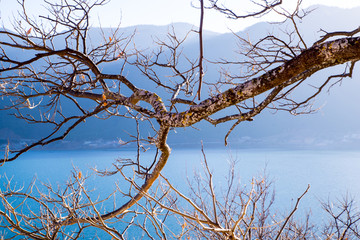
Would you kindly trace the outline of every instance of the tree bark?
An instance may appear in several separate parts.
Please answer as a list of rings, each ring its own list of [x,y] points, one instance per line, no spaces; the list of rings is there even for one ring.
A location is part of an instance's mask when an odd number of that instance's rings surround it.
[[[157,112],[157,118],[167,126],[176,127],[185,127],[190,126],[215,113],[221,110],[263,93],[290,80],[307,71],[313,71],[312,74],[317,71],[333,66],[342,64],[351,61],[358,61],[360,58],[360,37],[344,38],[315,45],[308,49],[303,51],[300,55],[271,70],[260,76],[247,81],[237,86],[205,100],[196,105],[191,106],[189,110],[178,114],[165,112]]]

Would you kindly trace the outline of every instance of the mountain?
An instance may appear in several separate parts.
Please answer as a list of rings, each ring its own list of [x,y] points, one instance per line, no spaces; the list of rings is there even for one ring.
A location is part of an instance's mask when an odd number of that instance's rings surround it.
[[[235,147],[316,148],[358,148],[360,143],[360,126],[357,122],[360,116],[360,109],[356,107],[360,99],[360,95],[356,92],[360,89],[360,77],[355,74],[360,70],[357,66],[354,70],[354,77],[335,85],[328,91],[324,91],[315,99],[314,108],[320,108],[317,113],[309,115],[292,116],[287,112],[274,112],[270,110],[266,110],[251,122],[245,122],[239,125],[230,136],[230,146]],[[118,139],[128,139],[128,132],[134,132],[136,128],[134,122],[125,119],[113,118],[104,121],[94,118],[79,126],[62,144],[52,146],[70,148],[105,148],[118,146]],[[358,27],[358,14],[360,8],[348,9],[342,9],[331,7],[315,6],[316,10],[303,19],[299,28],[308,47],[323,34],[320,29],[327,31],[352,30]],[[231,122],[215,127],[206,122],[194,125],[198,128],[176,129],[170,133],[169,142],[172,146],[185,147],[198,146],[200,140],[214,146],[221,144],[227,131],[231,126]],[[194,26],[184,23],[177,23],[172,26],[157,26],[145,25],[129,27],[120,29],[124,36],[131,36],[135,30],[134,43],[138,49],[150,49],[155,46],[154,41],[166,38],[167,31],[174,29],[179,36],[185,36]],[[5,144],[8,138],[21,144],[42,135],[43,137],[50,128],[29,125],[0,111],[0,141]],[[232,33],[221,34],[207,31],[204,34],[205,58],[212,60],[218,60],[222,58],[237,59],[238,41]],[[269,23],[258,23],[236,34],[243,37],[250,38],[254,42],[270,33],[280,33],[274,25]],[[123,73],[130,79],[134,79],[135,84],[141,88],[157,90],[155,86],[144,78],[134,67],[130,66]],[[336,74],[343,71],[344,65],[331,69],[327,69],[315,74],[308,80],[308,84],[318,84],[325,80],[331,73]],[[191,32],[182,52],[190,57],[194,57],[198,52],[197,34]],[[90,33],[91,43],[95,44],[102,41],[104,36],[110,35],[115,29],[99,29],[93,28]],[[206,81],[216,81],[219,76],[217,67],[206,68]],[[115,73],[119,71],[119,64],[112,63],[102,66],[103,71]],[[313,88],[309,85],[301,88],[296,92],[296,96],[306,96]],[[144,136],[147,137],[147,127],[143,127]],[[166,71],[158,74],[167,75]],[[5,105],[5,99],[0,103]],[[291,23],[284,23],[286,31],[286,25]],[[168,95],[161,93],[163,97]],[[66,104],[62,106],[66,108]]]

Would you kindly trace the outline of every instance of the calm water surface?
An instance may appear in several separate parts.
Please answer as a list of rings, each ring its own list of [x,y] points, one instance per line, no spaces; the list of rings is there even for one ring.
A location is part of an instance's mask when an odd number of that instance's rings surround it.
[[[263,149],[231,150],[225,149],[205,149],[206,156],[211,169],[215,176],[215,185],[219,190],[225,183],[225,177],[228,170],[229,159],[234,159],[238,162],[236,170],[242,184],[248,183],[254,177],[264,174],[264,168],[270,179],[273,179],[276,192],[276,207],[283,211],[289,211],[297,199],[304,191],[309,183],[311,188],[300,204],[300,215],[310,209],[315,219],[323,218],[319,200],[336,199],[349,194],[357,200],[360,200],[360,151],[287,151]],[[33,151],[23,155],[23,157],[0,168],[1,176],[13,177],[13,182],[28,185],[35,175],[38,180],[55,184],[62,184],[69,178],[71,170],[75,167],[81,170],[83,174],[92,173],[91,168],[103,169],[110,168],[115,159],[122,158],[132,158],[136,152],[128,150],[124,151],[102,151]],[[165,176],[171,180],[174,185],[186,191],[186,177],[192,178],[193,172],[202,170],[201,159],[203,158],[200,150],[173,149],[168,163],[163,172]],[[114,189],[114,182],[119,180],[115,177],[96,179],[91,184],[100,194],[110,192]],[[153,153],[146,152],[142,161],[153,161]]]

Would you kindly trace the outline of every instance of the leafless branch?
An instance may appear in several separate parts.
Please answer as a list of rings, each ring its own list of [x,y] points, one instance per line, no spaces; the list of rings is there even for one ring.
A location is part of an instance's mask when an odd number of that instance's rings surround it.
[[[260,6],[261,10],[260,10],[256,12],[250,13],[243,15],[239,15],[235,13],[232,9],[228,8],[223,5],[219,6],[218,1],[219,0],[209,0],[210,4],[212,5],[208,8],[210,8],[214,9],[224,14],[229,18],[234,19],[241,19],[245,18],[254,17],[265,14],[277,6],[281,5],[282,4],[282,0],[270,1],[266,0],[258,1],[262,3],[259,3],[253,0],[254,5]]]

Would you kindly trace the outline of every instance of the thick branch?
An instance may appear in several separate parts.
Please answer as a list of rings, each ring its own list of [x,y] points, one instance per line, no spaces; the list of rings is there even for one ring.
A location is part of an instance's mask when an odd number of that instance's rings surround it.
[[[113,211],[100,216],[101,217],[79,219],[77,218],[71,219],[67,219],[58,223],[58,224],[63,225],[71,225],[77,223],[85,223],[94,221],[98,221],[100,219],[104,220],[113,218],[124,213],[132,206],[138,202],[150,188],[159,176],[169,157],[171,150],[169,146],[168,146],[166,142],[169,131],[169,127],[161,126],[159,132],[157,143],[157,147],[161,152],[160,158],[156,164],[153,171],[146,179],[145,183],[141,187],[138,193],[131,199],[129,201]]]
[[[157,118],[168,126],[175,127],[183,127],[190,126],[215,113],[221,110],[263,93],[273,88],[282,84],[291,79],[296,79],[297,76],[302,74],[309,69],[315,69],[316,71],[351,61],[356,61],[360,59],[360,37],[354,38],[344,38],[328,42],[314,46],[304,51],[298,56],[292,59],[260,76],[231,88],[224,92],[207,99],[192,107],[188,110],[179,114],[171,113],[157,113]]]

